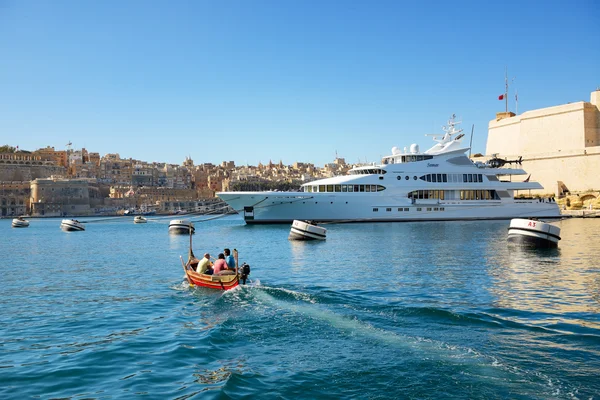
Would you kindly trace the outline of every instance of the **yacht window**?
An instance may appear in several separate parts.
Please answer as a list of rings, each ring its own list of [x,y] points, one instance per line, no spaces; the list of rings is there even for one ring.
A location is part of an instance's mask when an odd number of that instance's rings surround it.
[[[319,185],[319,192],[323,192],[327,191],[325,189],[325,185]]]
[[[347,192],[348,190],[348,189],[347,185],[341,185],[341,191],[343,192]]]
[[[341,192],[341,185],[335,185],[334,190],[335,188],[335,192]]]
[[[431,174],[431,182],[437,182],[437,178],[436,174]],[[428,176],[429,178],[429,175]]]
[[[437,182],[442,182],[442,174],[437,174]]]
[[[354,186],[355,185],[348,185],[348,192],[353,192]]]
[[[371,190],[371,185],[363,185],[365,186],[365,190],[366,192],[370,192],[371,191],[370,188]]]
[[[409,211],[409,208],[404,208],[404,211],[407,212]]]
[[[419,207],[415,210],[418,211],[422,211],[422,209],[423,208]]]
[[[308,186],[306,187],[302,187],[302,191],[311,192],[312,192],[312,186]]]
[[[390,212],[393,210],[390,208],[386,208],[386,212]]]
[[[401,176],[397,176],[397,180],[401,180]]]
[[[447,176],[446,174],[442,174],[442,179],[445,184],[447,181]]]
[[[408,175],[404,178],[407,180],[409,180],[409,176]]]
[[[427,179],[427,175],[424,175],[418,178],[424,181],[428,180]]]
[[[358,185],[359,187],[359,191],[361,192],[365,192],[365,185]]]
[[[373,212],[378,212],[378,208],[373,208]]]
[[[417,180],[417,176],[413,176],[413,179],[416,180]]]
[[[359,188],[360,185],[354,185],[354,192],[358,192],[360,191]]]
[[[379,191],[382,191],[386,189],[385,187],[381,185],[377,185],[376,187],[377,189],[375,190]]]
[[[478,180],[481,184],[483,182],[482,175],[483,174],[478,174]]]
[[[327,190],[325,191],[329,192],[333,192],[333,185],[327,185]]]

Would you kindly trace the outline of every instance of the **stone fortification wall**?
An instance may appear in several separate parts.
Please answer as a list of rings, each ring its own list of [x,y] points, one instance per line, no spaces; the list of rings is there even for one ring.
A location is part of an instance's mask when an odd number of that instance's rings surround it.
[[[92,185],[94,189],[90,190],[90,181],[83,179],[37,179],[31,182],[31,215],[36,216],[56,216],[79,215],[88,215],[92,213],[90,206],[91,202],[93,207],[102,203],[99,201],[100,192],[97,185]]]
[[[567,192],[580,192],[600,189],[600,176],[597,172],[600,168],[600,90],[591,93],[591,103],[579,102],[526,112],[518,116],[490,121],[486,151],[487,155],[497,154],[501,158],[513,159],[523,156],[523,168],[531,175],[531,179],[539,182],[544,186],[544,190],[532,191],[538,194],[551,193],[560,196]]]
[[[64,176],[66,172],[65,168],[61,166],[51,165],[32,165],[12,164],[0,163],[0,181],[29,181],[40,178],[48,178],[53,175],[60,175]]]

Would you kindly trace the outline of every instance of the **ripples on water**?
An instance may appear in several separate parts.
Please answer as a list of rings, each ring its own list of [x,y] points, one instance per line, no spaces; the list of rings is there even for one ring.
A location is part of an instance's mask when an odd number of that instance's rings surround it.
[[[29,229],[11,229],[9,220],[0,221],[2,255],[0,303],[0,398],[127,398],[144,395],[150,398],[380,398],[596,398],[600,392],[600,277],[597,259],[600,255],[600,220],[568,220],[560,222],[563,238],[557,251],[532,251],[506,245],[508,221],[330,225],[326,242],[288,242],[289,226],[245,226],[238,217],[200,223],[194,240],[196,252],[219,253],[225,246],[240,250],[240,260],[252,265],[251,284],[225,293],[187,286],[178,256],[187,254],[188,237],[168,235],[166,223],[133,224],[129,218],[89,223],[86,232],[60,232],[58,219],[33,220]]]

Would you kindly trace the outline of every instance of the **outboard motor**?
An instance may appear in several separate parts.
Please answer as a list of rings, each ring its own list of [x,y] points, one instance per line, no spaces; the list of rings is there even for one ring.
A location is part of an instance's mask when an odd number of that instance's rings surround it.
[[[245,284],[249,274],[250,274],[250,265],[244,262],[241,266],[240,269],[240,279],[242,280],[242,284],[246,285]]]

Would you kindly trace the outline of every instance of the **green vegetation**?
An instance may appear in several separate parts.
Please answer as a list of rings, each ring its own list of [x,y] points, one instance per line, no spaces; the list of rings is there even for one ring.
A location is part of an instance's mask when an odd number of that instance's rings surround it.
[[[0,153],[14,153],[16,152],[16,148],[8,145],[2,145],[4,146],[0,146]]]

